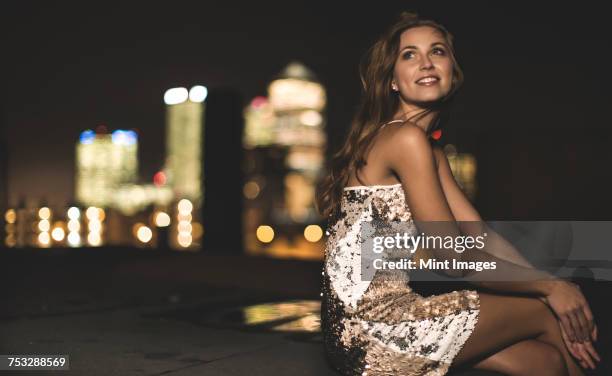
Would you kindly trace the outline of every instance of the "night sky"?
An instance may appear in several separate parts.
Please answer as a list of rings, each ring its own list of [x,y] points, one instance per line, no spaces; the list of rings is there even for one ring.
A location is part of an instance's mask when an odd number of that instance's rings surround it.
[[[170,87],[202,84],[211,88],[226,87],[238,89],[246,101],[257,95],[265,95],[266,85],[289,61],[299,60],[314,71],[326,87],[328,96],[328,130],[331,150],[337,148],[346,131],[360,94],[357,64],[363,52],[401,10],[415,10],[444,24],[455,35],[457,55],[467,80],[458,97],[449,136],[469,149],[472,136],[494,129],[526,137],[535,129],[548,129],[553,133],[591,134],[595,137],[609,136],[610,40],[608,14],[594,2],[571,2],[565,5],[533,8],[534,2],[439,1],[352,2],[132,2],[128,5],[104,1],[58,5],[54,2],[18,2],[2,10],[3,58],[2,130],[9,153],[9,202],[14,205],[21,195],[33,201],[44,198],[52,205],[64,205],[73,197],[74,147],[80,131],[103,123],[110,128],[137,128],[140,132],[140,181],[150,182],[154,172],[162,166],[164,151],[164,91]]]

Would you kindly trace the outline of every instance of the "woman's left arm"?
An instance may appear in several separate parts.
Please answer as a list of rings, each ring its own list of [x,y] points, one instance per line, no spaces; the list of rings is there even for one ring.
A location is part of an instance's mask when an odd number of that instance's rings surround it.
[[[514,246],[486,225],[479,214],[457,183],[454,177],[445,153],[440,147],[434,147],[434,154],[437,162],[439,179],[447,201],[461,231],[476,236],[483,233],[486,228],[489,247],[485,248],[494,256],[525,267],[534,268],[521,254]],[[565,343],[572,355],[580,361],[581,365],[585,368],[589,366],[594,369],[595,365],[594,359],[601,360],[591,341],[583,343],[569,341],[562,325],[559,326]],[[597,326],[594,325],[591,335],[593,339],[597,340]],[[546,297],[539,297],[544,303],[548,304]]]
[[[492,246],[487,247],[491,255],[525,267],[534,268],[534,266],[526,259],[521,254],[513,245],[492,229],[488,227],[472,204],[457,183],[453,175],[446,155],[441,147],[434,147],[434,153],[438,167],[438,173],[442,188],[448,202],[451,210],[462,232],[475,236],[480,235],[486,231],[487,233],[487,243]]]

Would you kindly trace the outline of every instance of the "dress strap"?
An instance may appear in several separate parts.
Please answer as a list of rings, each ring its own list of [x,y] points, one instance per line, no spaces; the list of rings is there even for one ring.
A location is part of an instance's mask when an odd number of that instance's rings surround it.
[[[405,122],[405,120],[399,119],[395,119],[383,124],[381,127],[382,128],[389,124],[396,122]]]

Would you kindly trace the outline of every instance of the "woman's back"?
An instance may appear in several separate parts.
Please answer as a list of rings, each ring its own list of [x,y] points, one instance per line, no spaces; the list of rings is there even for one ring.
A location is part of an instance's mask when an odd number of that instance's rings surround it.
[[[399,184],[399,179],[388,167],[387,159],[390,152],[400,152],[396,150],[390,150],[389,145],[393,136],[401,126],[417,126],[407,121],[398,119],[387,122],[381,125],[376,135],[372,141],[365,156],[365,164],[360,170],[358,178],[352,173],[347,183],[347,187],[368,186],[375,186]]]

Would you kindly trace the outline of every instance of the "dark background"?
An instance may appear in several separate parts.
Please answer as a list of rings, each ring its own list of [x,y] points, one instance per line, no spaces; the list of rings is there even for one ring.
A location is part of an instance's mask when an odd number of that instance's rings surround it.
[[[80,131],[104,123],[110,128],[137,128],[140,133],[140,179],[148,182],[164,161],[164,91],[170,87],[200,84],[238,90],[245,104],[255,95],[266,95],[266,85],[290,60],[298,59],[315,72],[327,88],[329,152],[339,148],[361,94],[356,64],[364,51],[401,10],[415,10],[444,24],[455,35],[457,55],[466,77],[445,139],[464,151],[475,153],[479,164],[477,208],[489,219],[529,218],[602,219],[609,218],[610,136],[608,109],[611,64],[608,19],[601,2],[509,2],[391,1],[374,3],[306,2],[124,2],[12,2],[4,5],[0,25],[3,38],[2,145],[1,189],[12,206],[23,196],[34,203],[44,198],[52,205],[64,205],[73,197],[74,147]],[[221,147],[215,152],[222,158],[231,158],[232,152]],[[220,135],[217,146],[226,142]]]

